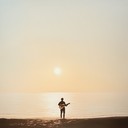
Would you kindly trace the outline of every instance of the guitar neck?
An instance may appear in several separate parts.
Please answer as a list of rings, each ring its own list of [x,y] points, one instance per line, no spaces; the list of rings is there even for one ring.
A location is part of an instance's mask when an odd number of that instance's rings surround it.
[[[70,104],[71,103],[67,103],[66,106]]]

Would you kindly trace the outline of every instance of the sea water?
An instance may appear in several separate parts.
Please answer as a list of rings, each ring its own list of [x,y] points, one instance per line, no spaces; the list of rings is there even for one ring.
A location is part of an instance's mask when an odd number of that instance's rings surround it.
[[[59,114],[60,110],[59,111],[58,103],[62,97],[63,97],[66,103],[70,103],[71,104],[66,107],[66,118],[87,118],[116,116],[128,116],[128,99],[127,101],[128,94],[124,93],[1,93],[0,96],[0,118],[59,118]]]

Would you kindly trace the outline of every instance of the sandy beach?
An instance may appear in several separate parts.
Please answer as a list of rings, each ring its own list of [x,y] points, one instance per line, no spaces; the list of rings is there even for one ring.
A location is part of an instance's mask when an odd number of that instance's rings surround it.
[[[101,118],[85,119],[55,119],[51,120],[37,119],[0,119],[0,128],[128,128],[128,117],[109,117],[105,118]]]

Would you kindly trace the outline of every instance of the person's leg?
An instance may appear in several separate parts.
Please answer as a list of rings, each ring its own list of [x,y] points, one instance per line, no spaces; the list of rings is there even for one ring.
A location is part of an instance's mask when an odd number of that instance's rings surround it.
[[[63,112],[61,108],[60,113],[60,118],[62,118],[62,114]]]
[[[63,119],[65,119],[65,107],[63,110]]]

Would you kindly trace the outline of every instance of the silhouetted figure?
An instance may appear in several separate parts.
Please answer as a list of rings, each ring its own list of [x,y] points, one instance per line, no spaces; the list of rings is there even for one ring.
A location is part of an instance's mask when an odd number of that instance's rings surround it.
[[[60,118],[63,118],[64,120],[65,116],[65,106],[69,105],[71,103],[66,104],[64,101],[64,98],[61,98],[61,100],[58,104],[60,109]]]

